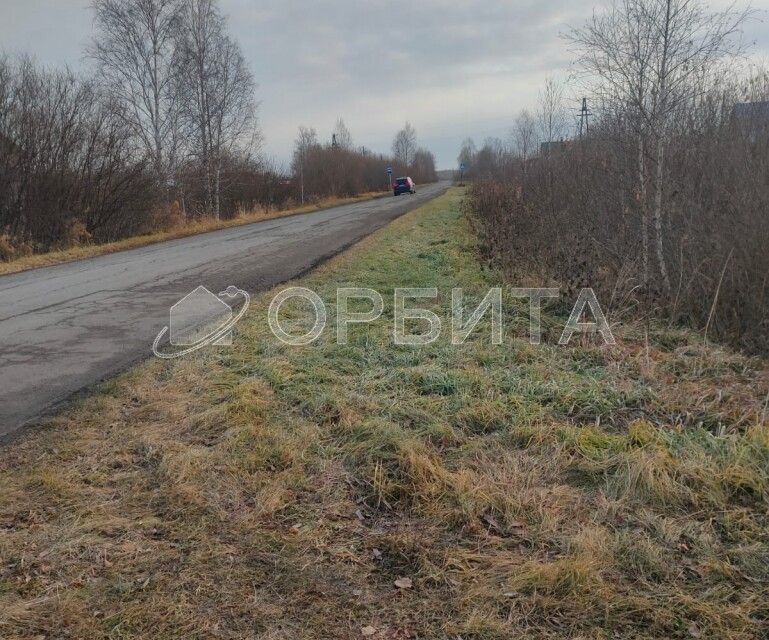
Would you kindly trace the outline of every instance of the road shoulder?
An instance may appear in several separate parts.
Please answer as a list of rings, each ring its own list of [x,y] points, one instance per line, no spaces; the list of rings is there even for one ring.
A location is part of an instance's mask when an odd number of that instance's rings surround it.
[[[108,383],[30,437],[0,453],[0,634],[27,639],[51,628],[74,637],[189,637],[198,634],[305,638],[602,637],[607,633],[631,637],[761,637],[766,613],[767,504],[769,433],[759,419],[766,387],[747,357],[702,345],[697,336],[681,331],[656,332],[650,348],[629,329],[612,350],[586,342],[564,349],[553,344],[529,345],[522,305],[509,308],[506,341],[496,348],[482,329],[457,348],[445,336],[426,347],[393,347],[392,288],[436,286],[442,295],[428,307],[449,325],[451,288],[458,285],[476,303],[499,279],[479,259],[480,248],[461,210],[462,191],[454,188],[290,284],[315,290],[332,312],[338,286],[379,289],[387,305],[380,321],[351,328],[349,345],[337,346],[331,325],[316,344],[290,348],[274,339],[265,320],[274,290],[256,298],[230,349],[204,351],[178,362],[148,361]],[[713,435],[708,419],[742,426],[725,437]],[[562,318],[545,313],[545,326],[555,328]]]

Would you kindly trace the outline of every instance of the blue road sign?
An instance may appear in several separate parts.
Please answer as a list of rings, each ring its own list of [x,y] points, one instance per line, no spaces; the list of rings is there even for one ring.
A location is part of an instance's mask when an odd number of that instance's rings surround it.
[[[461,164],[460,165],[460,170],[463,171],[464,171],[466,167],[464,163],[463,163]]]
[[[387,173],[391,175],[392,175],[393,171],[392,167],[387,166]]]

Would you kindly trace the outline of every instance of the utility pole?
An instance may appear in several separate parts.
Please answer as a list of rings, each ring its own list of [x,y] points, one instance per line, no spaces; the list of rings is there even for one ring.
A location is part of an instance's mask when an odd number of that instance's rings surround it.
[[[579,136],[581,140],[585,136],[589,135],[589,119],[593,114],[589,111],[587,102],[587,98],[582,98],[582,105],[579,118],[580,119],[579,132]]]
[[[305,155],[305,151],[303,147],[301,150],[300,179],[300,190],[301,194],[300,198],[302,207],[304,205],[304,198],[305,200],[304,191],[304,175]]]

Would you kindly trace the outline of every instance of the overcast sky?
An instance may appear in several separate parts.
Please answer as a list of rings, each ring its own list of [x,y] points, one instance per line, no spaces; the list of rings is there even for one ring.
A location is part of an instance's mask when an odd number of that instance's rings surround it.
[[[265,139],[265,154],[286,163],[299,125],[315,126],[322,140],[329,139],[336,117],[343,116],[357,144],[388,153],[393,134],[408,119],[416,128],[420,143],[437,153],[439,168],[453,168],[462,138],[473,136],[478,143],[488,136],[507,137],[513,115],[522,108],[535,106],[538,91],[546,76],[566,77],[572,56],[559,36],[571,25],[580,25],[599,0],[582,3],[566,0],[418,0],[414,3],[359,0],[221,0],[222,9],[229,16],[231,31],[239,41],[259,85],[260,120]],[[0,47],[9,52],[29,51],[43,64],[85,66],[81,51],[93,34],[89,0],[0,0]],[[760,18],[749,25],[747,37],[758,42],[757,55],[765,57],[769,49],[769,0],[754,0],[751,6],[762,11]],[[713,6],[725,5],[726,0],[719,0]]]

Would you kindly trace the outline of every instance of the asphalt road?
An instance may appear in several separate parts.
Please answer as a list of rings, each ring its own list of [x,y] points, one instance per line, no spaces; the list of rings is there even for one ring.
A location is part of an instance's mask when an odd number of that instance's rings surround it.
[[[445,192],[448,182],[420,187],[416,196],[391,197],[337,207],[312,214],[292,216],[204,234],[86,260],[0,277],[0,437],[8,435],[58,409],[72,395],[112,376],[140,360],[151,356],[152,340],[169,321],[169,308],[200,284],[217,294],[231,284],[255,294],[304,272],[415,207]]]

